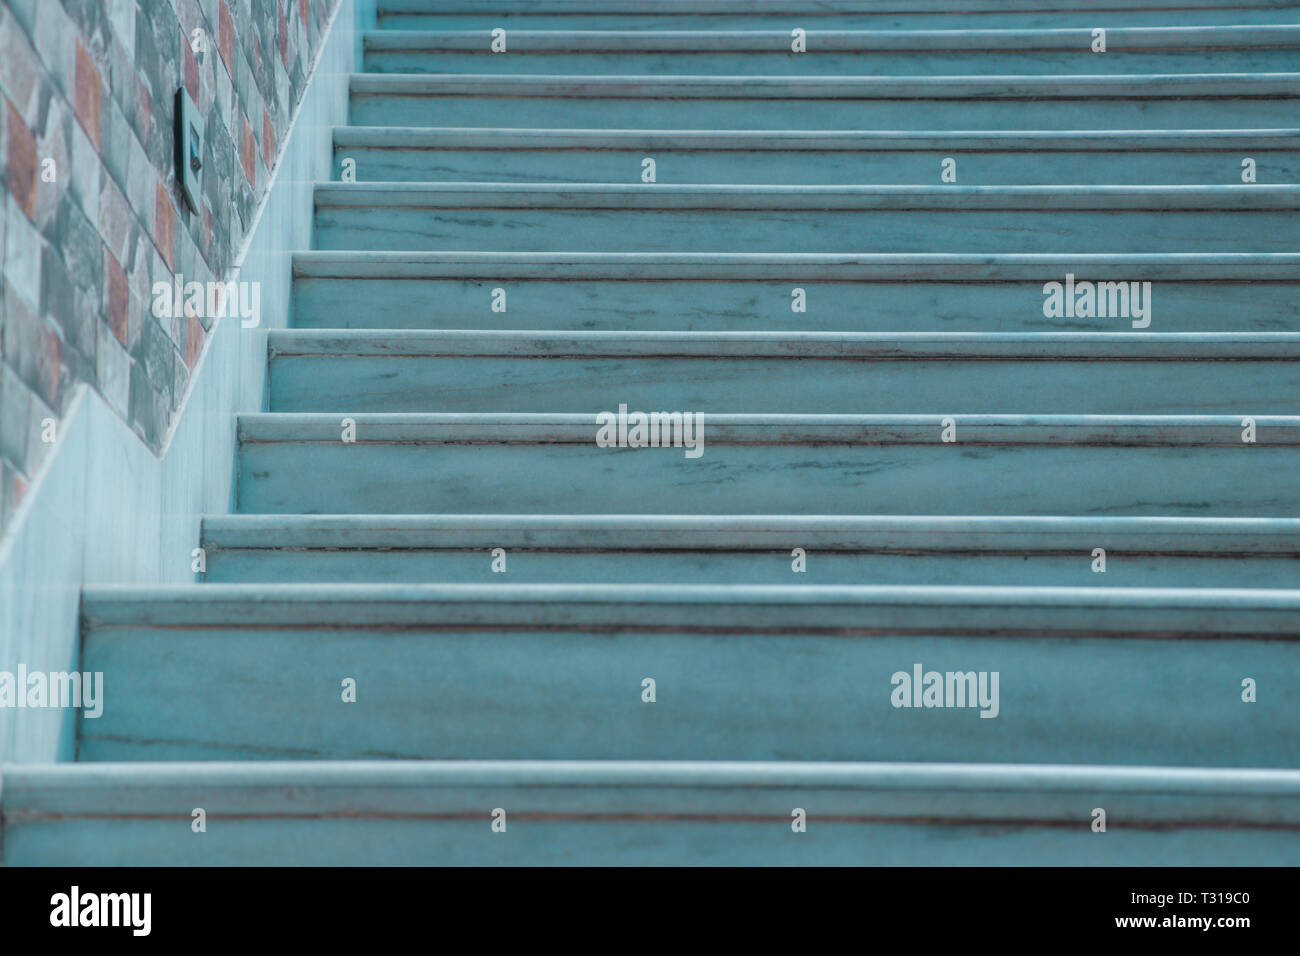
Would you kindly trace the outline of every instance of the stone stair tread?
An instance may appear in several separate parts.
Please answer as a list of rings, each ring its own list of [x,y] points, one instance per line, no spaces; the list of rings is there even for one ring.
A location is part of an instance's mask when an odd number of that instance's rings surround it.
[[[617,356],[638,357],[698,357],[715,358],[774,357],[833,359],[937,359],[1082,360],[1147,359],[1195,361],[1249,359],[1288,361],[1300,358],[1300,332],[841,332],[795,331],[751,332],[627,331],[371,330],[295,329],[268,332],[270,359],[282,356],[518,356],[538,358]]]
[[[1300,146],[1300,129],[1038,130],[780,130],[568,129],[485,127],[345,126],[334,128],[335,145],[404,148],[512,148],[599,149],[649,147],[666,149],[793,150],[905,150],[1022,149],[1040,151],[1068,149],[1131,150],[1140,148],[1177,149],[1290,149]]]
[[[524,75],[502,74],[397,74],[353,73],[349,88],[353,96],[392,94],[407,96],[430,95],[538,96],[668,98],[734,96],[743,93],[745,98],[890,99],[957,99],[978,98],[1023,99],[1055,96],[1068,99],[1119,98],[1181,98],[1204,96],[1294,97],[1300,95],[1300,72],[1242,73],[1023,75],[864,76],[832,77],[781,76],[605,75],[563,74]]]
[[[1106,446],[1147,444],[1177,446],[1240,444],[1240,417],[1229,415],[955,415],[969,444],[991,443],[1095,445]],[[359,413],[351,417],[365,426],[365,436],[356,443],[488,441],[492,440],[592,444],[595,413],[418,413]],[[940,444],[943,415],[767,414],[710,414],[709,427],[714,443]],[[340,443],[337,413],[253,413],[238,416],[239,439],[245,443],[290,441]],[[1300,445],[1300,416],[1273,415],[1256,418],[1259,429],[1270,429],[1269,445]]]
[[[335,206],[403,206],[454,208],[487,205],[495,209],[505,208],[728,209],[969,209],[1019,210],[1132,209],[1153,211],[1291,209],[1300,207],[1300,185],[1189,185],[1167,186],[1129,185],[1081,186],[1032,185],[1020,186],[939,185],[818,186],[577,183],[570,184],[433,182],[321,183],[314,187],[316,208]]]
[[[448,547],[701,549],[787,548],[796,540],[810,550],[895,549],[946,551],[1004,550],[1088,552],[1102,540],[1111,548],[1133,553],[1244,554],[1300,555],[1300,518],[1205,518],[1185,517],[793,515],[519,515],[501,514],[479,515],[233,515],[206,515],[203,520],[203,542],[207,548],[444,548]]]
[[[634,51],[715,51],[790,52],[790,31],[757,29],[661,30],[551,30],[517,29],[509,31],[510,52],[580,52],[589,50]],[[1088,49],[1092,30],[1081,28],[909,30],[858,30],[827,28],[806,31],[809,38],[817,40],[817,51],[863,50],[896,51]],[[1224,49],[1300,45],[1300,24],[1137,27],[1115,27],[1107,29],[1108,51],[1181,48]],[[487,51],[490,30],[382,30],[367,31],[362,37],[365,50]]]
[[[885,863],[1090,864],[1144,863],[1158,844],[1164,862],[1285,863],[1291,856],[1300,803],[1300,776],[1296,772],[1222,769],[942,764],[510,761],[296,762],[78,764],[5,768],[7,864],[59,863],[290,864],[673,864]],[[1108,834],[1101,839],[1088,828],[1098,804],[1108,811]],[[208,831],[197,838],[188,827],[194,806],[204,807]],[[807,832],[790,833],[795,807],[807,812]],[[498,808],[506,813],[506,835],[489,827]],[[82,828],[79,842],[63,839],[70,827]],[[129,820],[130,838],[117,829]]]
[[[83,625],[91,629],[128,627],[342,627],[496,625],[567,626],[579,620],[604,626],[701,627],[702,608],[714,608],[713,616],[734,630],[896,629],[903,632],[932,633],[938,628],[974,634],[995,630],[1006,633],[1202,635],[1211,638],[1248,634],[1300,639],[1300,589],[989,587],[930,585],[783,586],[570,584],[566,585],[449,584],[264,584],[97,586],[84,590]]]
[[[1074,253],[952,253],[634,252],[575,252],[376,250],[347,250],[300,250],[293,254],[294,275],[305,277],[363,277],[492,276],[510,268],[508,275],[564,278],[613,276],[788,278],[794,269],[807,278],[939,278],[955,280],[1023,279],[1060,279],[1068,270],[1096,275],[1122,270],[1126,278],[1300,279],[1300,252]]]
[[[1294,826],[1300,822],[1300,770],[1268,769],[982,764],[660,761],[397,761],[161,762],[6,765],[4,772],[7,814],[29,819],[109,813],[187,814],[195,797],[226,794],[238,811],[309,817],[329,813],[408,813],[415,816],[439,813],[439,799],[466,800],[491,792],[514,793],[534,802],[597,814],[621,812],[603,802],[615,793],[640,808],[689,813],[722,806],[743,794],[783,796],[794,790],[821,791],[822,798],[905,817],[927,818],[940,808],[955,819],[999,818],[1011,807],[1041,819],[1062,819],[1062,809],[1102,793],[1130,801],[1146,820],[1185,823],[1234,806],[1265,825]],[[224,809],[213,806],[212,817],[221,817]]]

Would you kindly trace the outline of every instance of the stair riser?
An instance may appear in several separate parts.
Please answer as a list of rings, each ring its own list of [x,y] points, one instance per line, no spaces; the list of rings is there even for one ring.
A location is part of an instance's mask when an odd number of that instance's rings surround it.
[[[514,811],[521,798],[515,788],[502,788],[455,820],[345,819],[225,819],[211,810],[209,831],[197,839],[186,824],[193,808],[177,808],[174,818],[158,820],[47,820],[10,824],[6,829],[6,866],[121,866],[126,859],[137,865],[194,866],[533,866],[554,865],[910,866],[923,865],[1149,866],[1154,859],[1168,866],[1293,866],[1300,855],[1300,837],[1290,830],[1233,828],[1131,829],[1112,824],[1104,836],[1068,826],[1029,826],[1009,820],[1006,824],[878,823],[851,824],[816,820],[819,792],[793,793],[785,805],[760,822],[717,820],[542,821]],[[806,833],[791,833],[791,808],[807,808],[811,815]],[[491,832],[491,809],[504,806],[509,812],[505,834]],[[1095,801],[1080,801],[1080,819],[1089,820]]]
[[[885,361],[734,357],[657,358],[583,356],[543,358],[460,355],[273,355],[270,362],[269,409],[278,412],[584,412],[617,407],[621,401],[633,409],[672,409],[722,413],[854,413],[1081,414],[1289,414],[1300,394],[1300,361],[1069,361],[1065,360]]]
[[[506,573],[493,573],[491,548],[459,549],[336,550],[301,548],[220,548],[206,543],[206,572],[201,578],[207,583],[311,582],[491,583],[503,579],[513,583],[814,584],[887,584],[916,585],[939,581],[955,585],[991,585],[1177,587],[1189,586],[1289,588],[1300,578],[1300,557],[1133,555],[1107,548],[1106,573],[1093,573],[1090,549],[1068,554],[966,552],[949,554],[830,552],[807,548],[806,572],[793,573],[791,551],[801,540],[793,534],[785,551],[633,551],[629,550],[547,551],[507,548]],[[1098,547],[1108,543],[1098,536]]]
[[[1238,96],[1174,99],[1064,99],[1047,97],[1035,100],[942,99],[875,100],[789,99],[622,98],[523,96],[352,94],[349,122],[359,126],[478,126],[535,128],[844,130],[905,129],[1022,130],[1236,128],[1293,128],[1298,105],[1295,98]]]
[[[1006,445],[709,445],[707,416],[704,454],[699,459],[685,460],[682,448],[604,448],[589,444],[378,444],[244,442],[240,449],[239,510],[248,513],[360,513],[787,514],[1060,514],[1274,516],[1300,512],[1300,484],[1294,479],[1300,448],[1269,445],[1265,426],[1256,445],[1133,447],[1085,445],[1014,446]],[[358,426],[357,441],[365,442],[365,422]],[[1240,439],[1234,431],[1224,441]]]
[[[1244,141],[1239,150],[1165,151],[1152,150],[1047,152],[795,151],[721,151],[658,149],[652,146],[634,150],[597,148],[549,149],[407,149],[336,145],[333,179],[340,180],[342,159],[354,159],[357,181],[456,181],[640,183],[643,158],[654,157],[658,183],[829,185],[921,185],[939,183],[942,160],[955,157],[960,182],[990,185],[1098,185],[1239,184],[1244,156],[1256,159],[1258,183],[1292,183],[1300,181],[1300,153],[1290,150],[1257,150]]]
[[[747,252],[895,252],[1082,253],[1199,252],[1288,252],[1300,248],[1300,216],[1295,209],[1257,210],[1048,210],[886,209],[882,210],[806,209],[756,210],[739,209],[495,208],[478,207],[432,208],[404,205],[318,206],[315,215],[314,247],[324,250],[460,250],[605,252],[610,251],[668,252],[677,250]]]
[[[554,280],[522,278],[509,274],[479,278],[328,278],[299,276],[294,283],[294,324],[303,328],[382,329],[486,329],[761,331],[797,329],[827,331],[1121,331],[1131,328],[1131,320],[1112,318],[1044,318],[1044,284],[1065,279],[1063,273],[1031,282],[846,281],[806,280],[793,273],[784,280],[730,279],[619,280],[592,276],[558,277]],[[1152,331],[1300,331],[1300,284],[1288,282],[1164,281],[1153,279]],[[792,313],[792,288],[805,288],[808,312]],[[507,290],[507,312],[490,310],[495,288]],[[1113,279],[1130,278],[1126,273],[1116,272]]]
[[[726,607],[700,607],[699,630],[632,631],[593,623],[572,629],[407,626],[261,628],[252,606],[244,627],[92,626],[84,633],[81,669],[104,674],[105,704],[102,717],[82,721],[79,758],[93,761],[341,758],[803,760],[875,760],[1266,767],[1293,766],[1300,703],[1268,683],[1300,669],[1300,644],[1290,640],[1214,639],[1179,634],[1177,641],[1122,637],[776,633],[758,634],[729,630]],[[981,719],[978,707],[894,707],[892,676],[920,662],[925,670],[998,672],[998,717]],[[1248,676],[1260,681],[1259,703],[1241,702],[1241,681]],[[356,679],[357,703],[341,702],[341,681]],[[642,702],[642,680],[655,679],[657,702]]]
[[[1069,75],[1092,74],[1289,72],[1300,62],[1300,49],[1226,49],[1161,51],[1108,48],[1106,55],[1092,53],[1085,35],[1078,50],[835,52],[814,50],[816,39],[809,39],[810,53],[789,53],[790,37],[771,43],[779,50],[783,44],[786,52],[567,52],[545,53],[516,49],[505,55],[491,53],[489,35],[483,33],[483,51],[439,50],[367,51],[364,70],[374,73],[468,74],[663,75],[771,75],[794,76],[909,75]]]

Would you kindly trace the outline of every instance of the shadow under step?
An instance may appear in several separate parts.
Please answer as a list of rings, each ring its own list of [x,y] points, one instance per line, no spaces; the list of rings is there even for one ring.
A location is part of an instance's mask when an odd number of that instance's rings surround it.
[[[945,158],[954,158],[961,183],[994,185],[1225,184],[1241,182],[1243,159],[1253,159],[1257,183],[1300,182],[1300,132],[1293,130],[1241,130],[961,132],[586,130],[372,127],[343,127],[335,129],[333,179],[340,180],[345,159],[354,161],[350,170],[359,182],[466,181],[640,183],[646,158],[654,158],[658,183],[823,185],[828,184],[923,184],[940,182]]]
[[[1294,765],[1300,702],[1288,689],[1300,663],[1300,590],[966,587],[619,585],[367,585],[333,583],[91,588],[83,595],[81,670],[100,674],[109,694],[100,716],[79,721],[78,760],[342,759],[347,758],[511,759],[910,760],[1286,767]]]
[[[244,513],[383,513],[792,514],[980,514],[1274,517],[1300,513],[1300,483],[1293,480],[1300,457],[1300,417],[1172,416],[707,415],[655,420],[657,435],[650,436],[649,409],[632,409],[621,419],[615,406],[602,414],[248,414],[238,417],[239,460],[238,507]]]
[[[1132,317],[1078,308],[1101,282],[1151,282],[1152,331],[1300,331],[1300,253],[1126,254],[1051,255],[1037,254],[887,254],[368,252],[317,252],[294,254],[294,321],[298,327],[385,329],[550,329],[720,331],[800,329],[831,331],[1131,331]],[[1053,282],[1061,287],[1061,309],[1049,307]],[[505,292],[504,312],[493,308],[497,288]],[[801,288],[805,313],[793,312]]]
[[[1293,252],[1300,244],[1300,185],[1148,186],[711,186],[626,184],[412,183],[324,183],[316,185],[313,242],[318,249],[646,252],[710,251],[782,253],[794,249],[817,253],[868,252],[1069,253],[1220,252]]]
[[[1095,27],[1040,29],[854,31],[805,27],[802,51],[796,52],[792,29],[760,31],[739,20],[731,30],[507,30],[505,51],[495,50],[492,30],[378,30],[363,35],[364,70],[376,73],[437,73],[715,75],[949,75],[1203,73],[1283,72],[1300,63],[1300,25],[1269,25],[1125,27],[1106,26],[1104,51],[1098,51]]]
[[[478,762],[423,762],[8,765],[4,770],[3,859],[8,866],[288,865],[1145,865],[1155,858],[1169,865],[1294,865],[1300,857],[1300,773],[1294,771],[891,764],[567,762]],[[206,810],[207,832],[195,835],[190,829],[195,806]],[[1106,833],[1091,831],[1097,807],[1106,810]],[[796,810],[804,810],[805,832],[793,832]]]
[[[1275,73],[1141,74],[981,77],[968,75],[925,77],[621,76],[461,74],[353,74],[350,80],[350,123],[359,126],[440,126],[740,129],[956,129],[1077,129],[1284,128],[1294,126],[1300,92],[1300,72]]]
[[[1300,579],[1300,519],[838,516],[448,515],[357,516],[232,515],[204,517],[201,542],[206,555],[205,583],[310,582],[473,583],[834,584],[910,584],[1173,587],[1294,587]]]
[[[902,413],[959,409],[964,413],[1120,414],[1221,413],[1285,414],[1295,409],[1300,393],[1300,333],[1041,333],[643,332],[272,330],[268,336],[269,410],[276,412],[510,412],[524,407],[539,412],[579,412],[627,405],[632,409],[674,409],[713,413]],[[1142,315],[1148,304],[1125,283],[1112,290],[1110,309]]]

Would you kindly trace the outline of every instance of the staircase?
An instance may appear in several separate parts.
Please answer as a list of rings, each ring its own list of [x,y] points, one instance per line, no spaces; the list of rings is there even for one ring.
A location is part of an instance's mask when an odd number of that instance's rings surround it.
[[[1295,864],[1300,861],[1300,160],[1300,7],[1278,0],[921,0],[870,2],[658,0],[381,0],[380,29],[365,36],[365,72],[351,78],[351,127],[334,131],[336,181],[315,188],[315,248],[295,256],[293,328],[269,334],[267,411],[238,421],[238,513],[204,520],[205,571],[192,587],[88,589],[83,600],[82,670],[105,673],[105,713],[80,725],[77,763],[5,769],[3,853],[7,864]],[[640,448],[635,413],[679,413],[658,419]]]

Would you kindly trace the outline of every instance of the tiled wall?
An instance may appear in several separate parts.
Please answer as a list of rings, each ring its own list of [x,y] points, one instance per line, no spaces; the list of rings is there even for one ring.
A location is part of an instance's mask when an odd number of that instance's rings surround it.
[[[213,324],[207,316],[154,317],[152,287],[180,272],[187,282],[227,277],[271,178],[278,152],[337,0],[0,0],[0,377],[0,535],[50,450],[75,383],[88,382],[152,450],[161,449]],[[205,122],[204,173],[200,213],[190,213],[177,190],[174,167],[173,99],[183,84]]]

